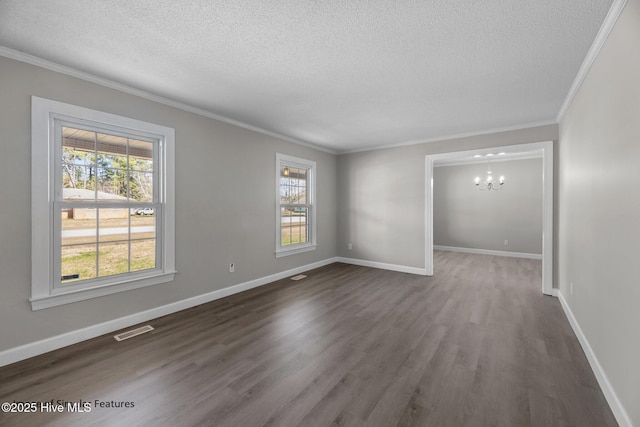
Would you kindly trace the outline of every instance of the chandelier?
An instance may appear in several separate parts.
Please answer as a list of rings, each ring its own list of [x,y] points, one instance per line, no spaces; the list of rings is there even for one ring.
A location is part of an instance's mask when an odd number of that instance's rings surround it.
[[[490,161],[488,164],[487,176],[484,182],[480,183],[480,177],[475,177],[475,185],[477,189],[482,191],[487,190],[489,191],[492,190],[496,191],[502,189],[505,180],[504,176],[500,176],[498,182],[494,182],[494,180],[490,166]]]

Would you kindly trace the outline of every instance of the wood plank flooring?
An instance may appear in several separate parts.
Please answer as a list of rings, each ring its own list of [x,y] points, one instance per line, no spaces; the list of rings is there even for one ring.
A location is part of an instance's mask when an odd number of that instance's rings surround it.
[[[541,261],[436,251],[433,278],[336,263],[310,272],[308,278],[300,281],[284,280],[149,322],[156,330],[120,343],[108,335],[0,368],[0,402],[89,401],[93,407],[89,413],[0,413],[0,426],[90,426],[470,426],[613,426],[617,425],[577,340],[557,300],[540,294]],[[95,401],[133,402],[134,408],[96,408]]]

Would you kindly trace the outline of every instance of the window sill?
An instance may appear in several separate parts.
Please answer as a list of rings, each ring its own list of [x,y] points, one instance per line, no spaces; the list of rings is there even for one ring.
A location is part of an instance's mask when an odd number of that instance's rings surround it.
[[[97,287],[70,291],[54,292],[47,296],[31,298],[30,300],[33,312],[39,310],[80,301],[113,294],[135,289],[173,281],[175,277],[176,271],[170,272],[163,272],[139,278],[126,280],[113,284]]]
[[[282,249],[276,250],[275,254],[276,258],[279,258],[300,253],[302,253],[316,250],[317,246],[317,244],[312,244],[306,246],[298,247],[287,249]]]

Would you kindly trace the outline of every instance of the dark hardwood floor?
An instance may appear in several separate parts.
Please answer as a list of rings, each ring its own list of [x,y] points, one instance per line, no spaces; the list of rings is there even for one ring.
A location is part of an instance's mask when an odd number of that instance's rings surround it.
[[[436,251],[433,278],[336,263],[310,272],[308,278],[300,281],[284,280],[149,322],[156,330],[120,343],[108,335],[0,368],[0,401],[49,402],[55,400],[92,402],[90,413],[0,413],[0,426],[58,425],[63,426],[111,425],[116,426],[330,426],[559,426],[600,427],[617,425],[577,340],[557,299],[540,294],[541,261]],[[95,401],[133,402],[134,408],[95,407]]]

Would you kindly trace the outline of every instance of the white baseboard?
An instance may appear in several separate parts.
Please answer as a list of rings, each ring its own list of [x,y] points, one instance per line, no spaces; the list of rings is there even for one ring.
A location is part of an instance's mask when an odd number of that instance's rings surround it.
[[[558,290],[558,298],[571,326],[579,341],[607,401],[620,427],[633,427],[631,420],[610,383],[606,374],[599,362],[588,341],[571,310],[562,293]]]
[[[364,260],[342,257],[337,257],[336,261],[339,262],[356,265],[388,270],[420,275],[426,275],[426,270],[423,268],[412,267],[393,264],[384,263],[372,261]]]
[[[448,251],[488,255],[509,257],[524,258],[531,259],[542,260],[542,254],[522,253],[516,252],[502,251],[482,249],[468,248],[455,247],[435,245],[432,247],[436,250]]]
[[[337,258],[333,257],[317,262],[224,288],[207,293],[123,317],[52,337],[6,350],[0,352],[0,366],[6,365],[93,338],[176,312],[235,294],[314,269],[337,262]]]

